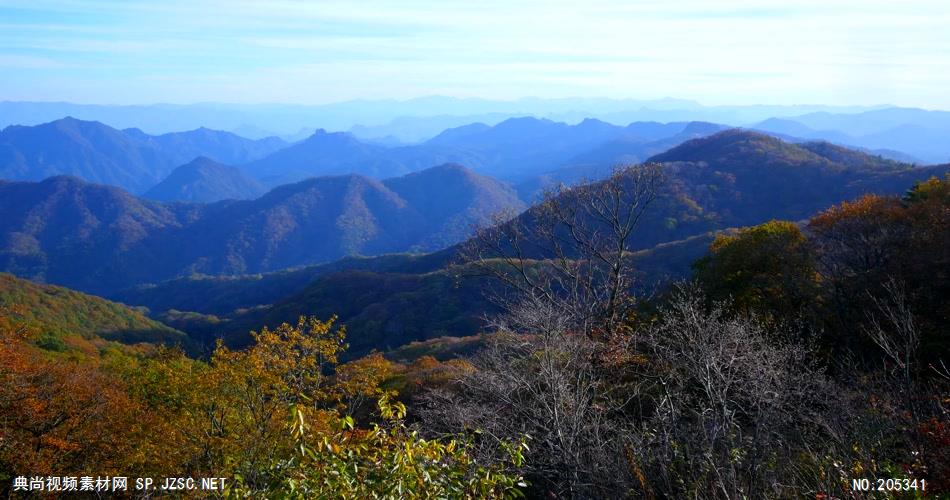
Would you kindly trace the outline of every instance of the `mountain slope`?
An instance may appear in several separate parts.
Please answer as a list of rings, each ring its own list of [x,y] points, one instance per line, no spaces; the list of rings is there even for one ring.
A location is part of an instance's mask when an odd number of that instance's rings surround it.
[[[309,177],[348,174],[352,173],[377,177],[385,177],[407,173],[406,169],[399,161],[386,158],[387,147],[364,143],[358,140],[350,134],[341,132],[329,133],[321,129],[306,139],[273,154],[249,163],[245,167],[246,171],[266,184],[272,186],[298,181]]]
[[[625,128],[597,120],[587,119],[575,125],[528,117],[508,119],[489,128],[469,126],[459,129],[451,129],[428,141],[419,147],[438,145],[469,152],[479,159],[478,164],[466,163],[475,166],[478,172],[504,179],[524,179],[550,169],[552,165],[558,165],[574,155],[625,134]]]
[[[349,356],[358,356],[373,350],[387,350],[414,342],[447,336],[456,337],[473,335],[485,330],[484,318],[499,311],[487,298],[486,292],[493,282],[471,269],[451,266],[445,261],[430,266],[419,256],[384,256],[370,259],[349,259],[319,268],[236,278],[207,278],[158,284],[125,293],[122,300],[147,306],[156,311],[171,308],[218,315],[221,319],[210,326],[183,324],[182,329],[199,332],[208,339],[223,337],[229,345],[242,346],[251,340],[247,332],[293,320],[302,314],[337,315],[348,331]],[[703,234],[683,241],[667,243],[632,255],[641,286],[651,291],[659,284],[689,276],[691,262],[704,255],[715,234]],[[205,300],[207,296],[228,298],[224,300]]]
[[[375,349],[384,350],[401,346],[411,341],[438,337],[471,335],[483,327],[482,315],[496,310],[482,294],[484,285],[477,279],[458,280],[454,271],[448,270],[420,274],[402,273],[378,273],[369,271],[350,270],[322,276],[298,293],[284,297],[271,306],[232,317],[220,330],[230,345],[243,345],[250,339],[246,332],[264,325],[275,325],[303,314],[314,314],[325,317],[337,314],[348,327],[349,356],[357,356]]]
[[[869,169],[877,169],[892,170],[901,169],[907,165],[901,162],[874,155],[837,145],[824,141],[800,143],[799,147],[805,149],[834,162],[850,167]]]
[[[651,156],[663,152],[688,140],[708,136],[726,129],[723,125],[700,122],[686,122],[662,124],[651,122],[635,122],[627,126],[623,135],[570,158],[563,166],[519,183],[516,187],[522,200],[533,201],[545,189],[562,183],[571,185],[581,181],[590,182],[606,178],[616,166],[641,163]]]
[[[270,271],[293,266],[331,261],[349,255],[375,255],[387,253],[438,249],[460,241],[470,234],[473,225],[486,222],[492,213],[507,210],[520,211],[523,207],[511,191],[496,181],[479,176],[459,166],[444,166],[381,182],[358,175],[350,175],[315,178],[279,187],[256,200],[209,206],[205,216],[184,228],[171,238],[190,242],[183,253],[185,259],[171,266],[207,274],[235,274]]]
[[[205,157],[199,157],[189,163],[178,167],[167,177],[144,194],[144,198],[160,201],[174,201],[213,202],[228,199],[252,199],[266,193],[264,186],[238,168],[225,165]]]
[[[70,175],[95,183],[117,186],[136,193],[144,191],[161,180],[175,167],[200,156],[207,156],[218,161],[229,162],[244,162],[270,153],[285,146],[281,139],[271,138],[254,141],[229,133],[205,129],[155,136],[151,136],[137,129],[118,130],[99,122],[84,121],[69,117],[35,126],[9,126],[0,133],[0,179],[36,181],[59,175]]]
[[[426,227],[432,228],[431,236],[418,243],[412,250],[429,251],[440,249],[462,240],[471,234],[473,225],[489,224],[500,209],[504,209],[518,213],[526,208],[511,188],[494,179],[479,175],[457,164],[447,164],[397,178],[388,179],[382,182],[411,205],[423,219]]]
[[[944,163],[950,160],[950,143],[946,139],[950,133],[950,112],[942,111],[931,111],[909,108],[886,108],[854,114],[819,112],[794,117],[795,121],[816,130],[837,130],[852,137],[848,141],[836,141],[873,150],[895,150],[930,163]]]
[[[186,258],[177,265],[189,265],[193,271],[216,274],[229,274],[274,270],[301,264],[323,262],[353,254],[373,254],[405,249],[415,241],[423,231],[418,214],[404,201],[378,181],[357,175],[316,178],[276,188],[258,199],[210,207],[206,216],[185,228],[173,240],[190,241],[190,246],[183,256],[167,255],[172,258]]]
[[[900,194],[917,182],[933,175],[942,176],[947,167],[919,168],[827,144],[796,145],[756,132],[734,129],[689,141],[648,159],[648,163],[661,163],[664,180],[650,209],[641,221],[634,244],[635,250],[648,249],[664,242],[680,240],[711,231],[758,224],[773,219],[800,220],[836,203],[854,198],[868,192],[884,194]],[[568,204],[577,190],[571,189],[562,194]],[[599,189],[600,182],[580,187],[586,191]],[[534,212],[530,209],[520,217],[529,222]]]
[[[74,177],[53,177],[38,183],[0,181],[0,269],[35,281],[62,284],[86,290],[103,290],[124,283],[150,279],[156,272],[144,263],[154,264],[150,256],[161,249],[148,246],[152,236],[179,226],[199,215],[199,207],[183,205],[171,206],[139,199],[118,188],[87,183]]]
[[[462,240],[466,229],[496,210],[521,208],[508,191],[497,183],[450,165],[404,178],[382,182],[355,175],[319,178],[281,187],[253,201],[225,201],[212,204],[160,203],[141,200],[120,190],[60,177],[37,183],[0,183],[0,269],[33,279],[99,293],[111,293],[137,284],[158,282],[195,273],[217,275],[257,273],[332,261],[348,255],[373,255],[435,248]],[[664,163],[667,182],[638,230],[635,249],[643,249],[720,229],[757,224],[773,218],[798,220],[830,205],[868,192],[901,193],[916,181],[947,171],[946,167],[916,168],[824,145],[799,146],[748,131],[729,131],[687,142],[652,159]]]
[[[714,216],[716,228],[752,225],[772,219],[799,220],[833,204],[871,192],[883,194],[898,194],[909,188],[914,181],[943,173],[941,168],[921,169],[825,143],[791,144],[763,134],[736,129],[722,132],[706,138],[692,140],[647,160],[666,164],[674,195],[696,203],[707,216]]]
[[[299,292],[319,277],[334,273],[355,270],[383,273],[423,273],[436,271],[446,266],[454,259],[454,255],[444,255],[440,252],[432,254],[390,254],[373,257],[347,257],[328,263],[265,273],[221,276],[202,275],[194,274],[157,283],[140,285],[110,294],[110,298],[125,303],[145,306],[154,311],[166,311],[172,309],[182,311],[197,311],[204,314],[223,315],[242,309],[251,309]]]
[[[57,175],[72,175],[92,182],[119,186],[135,191],[140,191],[156,183],[172,164],[158,149],[124,133],[98,122],[86,122],[67,117],[63,119],[33,127],[11,126],[0,132],[0,178],[15,180],[38,180]]]
[[[349,255],[368,255],[438,248],[464,239],[473,225],[484,222],[492,212],[522,209],[521,203],[502,185],[453,165],[419,173],[409,179],[387,181],[407,199],[380,181],[356,175],[317,178],[279,187],[252,201],[224,201],[212,204],[178,203],[166,204],[138,199],[119,189],[89,184],[75,178],[57,177],[38,183],[0,182],[0,269],[43,282],[61,284],[102,294],[142,283],[155,282],[196,273],[220,275],[265,272],[296,266],[328,262]]]
[[[245,163],[261,158],[288,146],[287,142],[277,137],[270,137],[254,140],[239,136],[233,133],[201,127],[197,129],[183,132],[175,132],[154,136],[145,136],[144,141],[155,146],[171,159],[176,164],[182,164],[202,155],[221,163],[232,165]]]
[[[185,334],[151,319],[138,311],[117,303],[57,286],[38,285],[26,280],[16,278],[10,274],[0,273],[0,306],[18,306],[22,311],[25,321],[41,333],[40,342],[54,348],[61,347],[62,338],[73,334],[88,338],[98,337],[125,342],[149,342],[182,343],[187,340]]]

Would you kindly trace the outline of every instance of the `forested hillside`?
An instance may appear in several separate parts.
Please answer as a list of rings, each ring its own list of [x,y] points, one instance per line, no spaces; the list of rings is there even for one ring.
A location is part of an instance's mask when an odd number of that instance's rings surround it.
[[[0,222],[0,269],[17,275],[97,293],[114,292],[136,284],[154,282],[195,273],[218,274],[256,273],[331,261],[349,255],[379,254],[392,252],[434,250],[463,239],[474,225],[487,223],[495,212],[518,212],[523,206],[511,190],[497,181],[482,177],[458,167],[439,167],[392,183],[408,200],[379,181],[356,175],[316,178],[277,188],[252,201],[226,201],[213,204],[159,203],[136,198],[119,189],[86,183],[75,178],[55,177],[39,183],[12,182],[0,184],[0,211],[6,215]],[[428,197],[417,194],[430,188],[451,196]]]
[[[20,310],[23,322],[38,333],[36,343],[45,349],[55,351],[66,351],[74,336],[89,340],[98,338],[128,343],[148,342],[187,346],[191,344],[185,334],[149,318],[142,312],[126,306],[57,286],[42,286],[5,274],[0,274],[0,306],[16,305]]]

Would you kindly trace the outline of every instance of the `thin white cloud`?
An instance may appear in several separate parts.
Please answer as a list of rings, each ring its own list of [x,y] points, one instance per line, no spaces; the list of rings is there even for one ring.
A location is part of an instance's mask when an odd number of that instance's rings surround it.
[[[411,97],[434,93],[514,98],[525,95],[598,95],[651,98],[671,95],[716,103],[743,102],[814,102],[825,99],[844,104],[873,104],[888,101],[928,107],[950,107],[950,96],[945,92],[950,64],[950,6],[946,0],[921,0],[903,3],[879,0],[757,0],[679,0],[666,2],[618,0],[430,1],[335,0],[323,1],[126,1],[0,1],[0,14],[11,8],[0,28],[0,68],[64,64],[63,76],[70,76],[71,53],[94,56],[104,100],[125,94],[121,87],[146,82],[137,99],[187,102],[207,100],[288,101],[318,102],[372,96]],[[24,92],[29,88],[28,75],[0,85],[0,92]],[[46,14],[17,21],[16,8]],[[62,98],[68,99],[70,90],[64,87]]]
[[[0,54],[0,68],[19,69],[63,69],[68,68],[71,66],[56,60],[40,57],[29,56],[10,54]]]

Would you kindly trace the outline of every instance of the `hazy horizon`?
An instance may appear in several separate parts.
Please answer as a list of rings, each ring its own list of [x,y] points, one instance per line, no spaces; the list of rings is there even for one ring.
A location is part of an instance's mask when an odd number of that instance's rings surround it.
[[[610,101],[618,103],[659,103],[668,102],[671,103],[659,109],[688,109],[675,107],[677,103],[687,103],[693,106],[704,108],[725,108],[766,107],[789,108],[801,107],[866,109],[901,108],[921,109],[927,111],[950,111],[950,104],[946,108],[929,106],[907,106],[890,102],[880,102],[865,104],[844,104],[824,102],[754,102],[744,103],[732,102],[710,103],[695,99],[666,96],[651,98],[632,96],[592,96],[570,95],[543,97],[530,95],[508,98],[493,98],[477,96],[461,96],[445,94],[429,94],[402,98],[397,97],[351,98],[320,102],[268,101],[252,101],[244,102],[219,100],[171,101],[158,100],[123,103],[116,103],[59,99],[0,99],[2,103],[68,104],[82,106],[128,107],[172,106],[177,107],[200,106],[269,107],[317,107],[366,102],[370,103],[385,102],[403,104],[439,99],[449,99],[464,102],[474,102],[516,104],[524,102],[537,101],[555,102],[560,101]]]
[[[112,105],[219,103],[320,105],[354,100],[409,99],[436,95],[509,101],[524,96],[655,100],[668,96],[700,102],[707,106],[816,103],[850,106],[891,105],[929,109],[950,109],[950,74],[934,70],[950,64],[950,7],[940,1],[916,1],[913,10],[884,1],[772,1],[750,6],[748,2],[683,0],[662,4],[601,0],[581,5],[571,2],[482,2],[475,4],[430,1],[349,3],[255,2],[93,2],[8,0],[0,2],[0,67],[6,76],[0,84],[0,100],[90,103]]]

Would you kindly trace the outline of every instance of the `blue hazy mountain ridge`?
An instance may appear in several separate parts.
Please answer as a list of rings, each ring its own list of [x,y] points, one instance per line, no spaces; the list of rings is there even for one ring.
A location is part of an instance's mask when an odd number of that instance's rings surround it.
[[[848,147],[885,158],[909,164],[922,165],[929,163],[909,154],[903,152],[885,148],[872,148],[859,145],[861,141],[841,132],[828,130],[816,131],[793,120],[772,118],[751,126],[751,130],[765,133],[788,142],[801,143],[813,141],[824,141]]]
[[[690,123],[636,123],[623,127],[590,118],[574,125],[530,117],[510,118],[492,126],[476,123],[448,129],[421,144],[393,147],[366,143],[347,133],[319,131],[309,138],[244,166],[249,174],[271,186],[297,181],[311,176],[336,175],[353,172],[378,178],[397,176],[443,163],[459,163],[479,173],[515,183],[527,181],[545,172],[575,163],[574,158],[618,139],[625,139],[637,144],[677,137]],[[642,157],[657,153],[696,135],[687,134],[648,150]],[[621,160],[605,152],[596,158],[609,165]],[[716,124],[708,133],[725,128]]]
[[[510,114],[500,113],[487,113],[489,114],[469,115],[407,116],[398,117],[385,124],[372,126],[356,125],[350,128],[349,132],[361,140],[376,141],[387,138],[392,138],[404,144],[420,143],[435,137],[447,129],[456,128],[471,124],[494,125],[512,116]]]
[[[221,162],[245,162],[270,153],[287,145],[281,139],[249,140],[230,133],[201,128],[195,130],[151,136],[138,129],[118,130],[102,123],[67,117],[35,126],[9,126],[0,132],[0,178],[11,180],[39,180],[58,175],[70,175],[92,182],[117,186],[136,193],[143,192],[157,183],[175,168],[199,156],[206,156]]]
[[[167,154],[180,164],[200,156],[206,156],[219,162],[232,165],[244,163],[263,157],[287,146],[289,142],[274,136],[253,140],[228,132],[201,127],[190,131],[167,133],[155,136],[145,134],[142,140],[155,146]]]
[[[200,156],[192,161],[175,169],[171,174],[144,194],[143,198],[159,201],[186,201],[207,203],[230,199],[245,200],[257,198],[267,191],[263,184],[252,178],[239,168],[222,164],[204,156]]]
[[[281,135],[293,134],[302,128],[322,127],[328,130],[348,130],[357,125],[367,127],[382,126],[401,118],[423,118],[451,116],[472,117],[496,114],[506,117],[530,115],[574,123],[589,117],[615,123],[628,123],[634,121],[683,121],[698,120],[737,125],[744,125],[776,116],[785,117],[823,111],[834,113],[854,113],[877,108],[872,107],[798,106],[703,106],[693,101],[666,98],[653,100],[586,98],[496,100],[432,96],[406,100],[360,100],[318,105],[259,104],[251,105],[218,103],[133,105],[88,105],[63,102],[0,102],[0,127],[13,124],[34,125],[69,116],[108,123],[118,128],[138,127],[153,135],[203,127],[227,131],[249,126]]]
[[[388,147],[361,142],[351,134],[343,132],[328,132],[319,128],[312,136],[258,160],[249,163],[243,166],[246,172],[270,186],[276,186],[316,176],[337,175],[352,173],[379,178],[399,175],[431,166],[435,163],[409,165]]]
[[[483,174],[518,182],[572,162],[572,158],[618,139],[639,143],[678,134],[687,124],[636,123],[622,127],[589,118],[575,125],[528,117],[509,119],[493,126],[477,123],[446,130],[422,144],[395,147],[361,141],[351,134],[319,130],[305,140],[289,145],[277,138],[250,140],[231,133],[204,128],[152,136],[136,128],[118,130],[101,123],[67,118],[35,126],[13,126],[0,133],[0,177],[12,180],[38,180],[57,175],[71,175],[93,182],[118,186],[136,193],[144,192],[160,183],[175,169],[201,155],[223,164],[238,165],[250,176],[270,187],[318,176],[355,173],[380,179],[402,175],[445,163],[460,163]],[[197,198],[178,197],[167,191],[160,199],[211,200],[252,196],[254,192],[225,192],[217,194],[205,192]],[[601,155],[604,162],[613,163],[622,159]],[[678,143],[674,141],[661,144],[667,148]],[[206,177],[206,187],[217,183]]]
[[[841,144],[885,153],[895,157],[903,155],[918,159],[922,163],[938,164],[950,161],[950,112],[903,108],[887,108],[852,114],[818,112],[781,119],[770,119],[751,126],[756,129],[808,139],[820,139]]]
[[[22,277],[97,293],[128,287],[138,283],[155,282],[193,273],[222,274],[256,273],[330,261],[349,255],[372,255],[395,252],[436,250],[465,238],[472,226],[487,223],[496,211],[522,211],[523,205],[511,188],[455,165],[446,165],[385,183],[355,174],[314,178],[294,184],[281,186],[254,200],[211,203],[162,203],[138,198],[119,188],[88,183],[73,177],[53,177],[40,182],[0,182],[0,269]],[[445,195],[428,197],[421,193],[440,193]]]
[[[429,97],[406,100],[362,100],[320,105],[248,105],[208,103],[188,105],[163,104],[130,106],[85,105],[49,102],[0,102],[0,126],[15,124],[35,125],[69,115],[86,120],[98,120],[120,128],[137,127],[153,135],[205,126],[214,129],[271,131],[280,135],[295,135],[302,129],[353,130],[357,137],[376,140],[390,136],[402,142],[416,142],[457,120],[456,124],[483,121],[491,125],[509,117],[533,116],[571,123],[593,118],[616,124],[644,121],[672,122],[703,121],[750,127],[769,118],[793,119],[823,134],[812,137],[873,150],[893,150],[930,164],[950,160],[946,137],[948,113],[890,106],[840,107],[826,106],[705,106],[686,100],[546,99],[528,98],[510,101]],[[856,142],[843,142],[838,133],[861,139]],[[401,127],[412,132],[403,135],[397,130]],[[375,132],[366,132],[374,127],[382,127]]]
[[[15,180],[38,180],[57,175],[72,175],[94,182],[122,186],[134,191],[145,189],[161,178],[163,170],[173,167],[173,161],[153,146],[142,142],[139,138],[96,122],[81,121],[69,117],[33,127],[23,126],[9,126],[0,133],[0,178]]]
[[[429,235],[409,249],[414,251],[440,249],[466,239],[472,234],[472,222],[486,223],[502,209],[517,213],[527,208],[517,200],[515,192],[488,177],[478,175],[459,164],[447,164],[441,166],[382,181],[385,186],[396,193],[423,216],[425,226],[430,228]]]
[[[579,182],[594,181],[607,177],[618,166],[640,163],[652,156],[668,150],[688,140],[705,137],[729,128],[723,125],[701,122],[676,122],[664,124],[653,122],[634,122],[625,128],[628,133],[569,159],[564,166],[538,175],[516,184],[516,189],[523,200],[535,200],[545,189],[561,184],[572,185]]]
[[[491,127],[475,124],[463,126],[462,130],[450,129],[422,144],[398,147],[389,147],[361,142],[349,133],[318,131],[308,139],[245,166],[250,174],[273,186],[313,176],[342,174],[352,172],[379,178],[401,175],[439,164],[450,162],[463,164],[482,174],[507,179],[530,174],[531,170],[559,163],[571,154],[609,139],[623,131],[622,127],[605,124],[607,128],[600,128],[601,133],[592,135],[584,123],[575,126],[532,118],[511,118]]]
[[[482,161],[480,171],[486,174],[513,181],[529,178],[564,163],[571,157],[629,133],[626,128],[594,119],[587,119],[575,125],[528,117],[521,117],[506,120],[494,126],[477,130],[469,126],[460,134],[451,129],[428,141],[423,145],[438,145],[449,146],[476,154]]]

